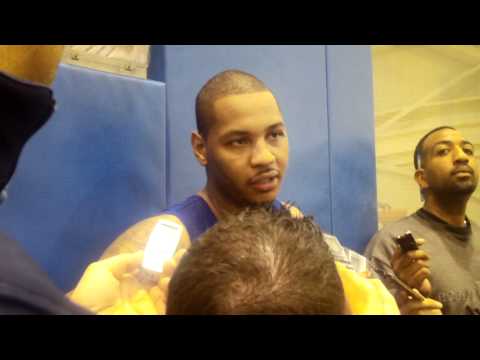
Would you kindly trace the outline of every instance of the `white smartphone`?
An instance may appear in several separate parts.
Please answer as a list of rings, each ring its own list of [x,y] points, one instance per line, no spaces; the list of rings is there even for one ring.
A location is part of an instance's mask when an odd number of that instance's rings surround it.
[[[163,267],[165,262],[173,257],[181,238],[182,232],[182,228],[179,224],[166,220],[160,220],[155,226],[149,237],[147,244],[144,251],[144,257],[142,267],[149,272],[159,273],[163,272]]]

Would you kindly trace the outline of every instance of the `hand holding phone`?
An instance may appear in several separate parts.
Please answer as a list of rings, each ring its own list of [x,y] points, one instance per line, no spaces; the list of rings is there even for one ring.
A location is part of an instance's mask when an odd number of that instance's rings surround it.
[[[417,242],[409,230],[404,235],[394,237],[395,242],[398,244],[399,248],[395,251],[391,260],[392,268],[396,276],[408,286],[419,290],[423,295],[428,297],[432,291],[431,283],[429,282],[430,270],[428,263],[429,257],[425,251],[419,249],[419,245],[424,244],[425,240],[421,239]]]
[[[395,238],[396,243],[399,245],[403,253],[409,252],[410,251],[414,251],[419,249],[417,244],[413,236],[410,231],[407,231],[406,233],[402,235]]]

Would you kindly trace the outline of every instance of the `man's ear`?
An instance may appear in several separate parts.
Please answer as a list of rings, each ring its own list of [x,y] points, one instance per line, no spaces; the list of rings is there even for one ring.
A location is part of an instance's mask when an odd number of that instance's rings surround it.
[[[191,136],[191,139],[192,149],[195,156],[200,165],[205,166],[207,165],[207,157],[206,142],[202,135],[197,132],[193,132]]]
[[[429,185],[425,177],[425,173],[424,169],[420,168],[415,171],[415,173],[414,178],[417,183],[422,191],[428,189]]]

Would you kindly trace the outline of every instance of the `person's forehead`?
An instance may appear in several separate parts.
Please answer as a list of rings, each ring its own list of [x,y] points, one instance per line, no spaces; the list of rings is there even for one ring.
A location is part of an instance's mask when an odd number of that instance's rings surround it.
[[[467,141],[463,136],[458,130],[450,129],[442,129],[435,132],[430,135],[425,139],[423,147],[425,150],[430,149],[439,143],[444,142],[450,142],[458,144],[464,141]]]
[[[275,99],[271,92],[267,91],[226,96],[219,99],[214,102],[214,114],[215,122],[213,127],[218,129],[221,128],[222,132],[232,128],[236,130],[241,130],[245,127],[267,127],[275,123],[283,123],[283,118],[279,108]]]
[[[247,116],[257,112],[279,112],[278,106],[272,93],[268,91],[260,91],[262,92],[257,92],[224,96],[216,100],[213,105],[214,110],[217,115],[228,115],[229,117],[234,116]]]

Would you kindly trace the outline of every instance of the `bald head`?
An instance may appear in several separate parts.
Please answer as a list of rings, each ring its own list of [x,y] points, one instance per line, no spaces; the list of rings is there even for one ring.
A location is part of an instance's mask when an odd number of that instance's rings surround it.
[[[221,98],[232,95],[238,95],[266,91],[270,91],[266,85],[254,76],[245,72],[238,70],[226,70],[212,77],[200,90],[196,98],[196,118],[198,131],[202,136],[206,136],[213,120],[213,106],[216,101]]]
[[[433,134],[437,132],[445,129],[456,130],[455,128],[448,126],[440,126],[430,131],[421,138],[417,144],[414,153],[414,164],[415,170],[416,170],[422,167],[425,161],[424,143],[426,142],[427,138],[428,138]]]

